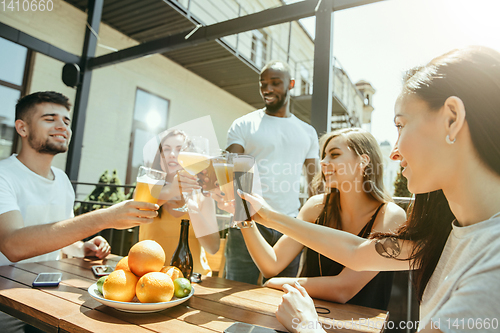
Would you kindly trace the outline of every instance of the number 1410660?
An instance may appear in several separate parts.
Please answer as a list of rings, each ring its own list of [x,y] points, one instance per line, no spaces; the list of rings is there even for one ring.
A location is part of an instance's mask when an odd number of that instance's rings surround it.
[[[28,11],[42,11],[40,12],[47,11],[52,11],[54,6],[53,1],[51,0],[0,0],[0,8],[4,11],[9,11],[13,12],[16,11],[18,12],[23,11],[27,12]]]

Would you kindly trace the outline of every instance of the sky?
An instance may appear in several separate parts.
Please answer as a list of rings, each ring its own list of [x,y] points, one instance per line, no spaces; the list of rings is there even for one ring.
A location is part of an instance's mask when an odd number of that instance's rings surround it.
[[[376,90],[373,100],[374,111],[372,117],[371,131],[379,142],[388,141],[393,145],[397,139],[397,132],[393,122],[394,103],[400,91],[404,71],[418,65],[424,65],[433,58],[451,50],[469,45],[484,45],[500,51],[500,0],[387,0],[350,9],[334,12],[333,45],[333,53],[354,83],[360,80],[367,80]],[[300,20],[314,37],[315,18]]]

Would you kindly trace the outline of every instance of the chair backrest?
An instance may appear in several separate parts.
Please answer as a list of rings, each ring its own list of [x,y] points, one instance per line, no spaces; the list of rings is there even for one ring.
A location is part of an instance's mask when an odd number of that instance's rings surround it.
[[[224,277],[225,270],[224,272],[225,262],[225,249],[226,241],[225,237],[220,239],[220,244],[219,249],[216,253],[212,255],[208,253],[206,253],[207,258],[208,262],[209,265],[212,270],[212,276],[223,277]]]

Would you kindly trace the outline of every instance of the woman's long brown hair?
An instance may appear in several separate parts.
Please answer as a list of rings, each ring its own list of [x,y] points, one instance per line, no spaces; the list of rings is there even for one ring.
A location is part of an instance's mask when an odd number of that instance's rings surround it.
[[[466,111],[466,120],[473,145],[479,158],[485,166],[500,176],[500,105],[500,52],[484,47],[469,47],[459,50],[455,50],[433,60],[427,65],[410,70],[405,76],[402,96],[412,95],[426,102],[433,113],[441,109],[448,97],[455,96],[463,101]],[[435,269],[452,228],[452,223],[455,217],[451,211],[447,200],[442,191],[438,190],[430,193],[417,194],[409,212],[409,219],[406,225],[399,230],[397,238],[413,240],[414,244],[413,250],[410,258],[414,269],[414,282],[420,302],[426,286]]]

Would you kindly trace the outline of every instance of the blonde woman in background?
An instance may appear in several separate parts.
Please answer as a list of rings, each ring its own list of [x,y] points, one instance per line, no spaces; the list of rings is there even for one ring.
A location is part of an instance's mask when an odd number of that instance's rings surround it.
[[[166,253],[166,265],[170,264],[170,260],[179,242],[180,228],[181,219],[190,219],[189,234],[189,245],[193,258],[193,272],[200,273],[204,275],[212,275],[206,256],[205,250],[211,254],[217,253],[219,246],[219,236],[215,212],[215,205],[213,200],[200,194],[194,196],[195,202],[189,205],[190,213],[173,210],[184,204],[180,197],[181,189],[187,191],[200,189],[196,178],[183,170],[177,159],[180,151],[186,139],[186,134],[179,130],[169,130],[161,134],[161,141],[158,152],[151,168],[165,171],[167,175],[166,184],[162,189],[158,203],[160,207],[158,216],[149,224],[142,225],[139,230],[139,240],[153,239],[160,244]],[[197,238],[195,231],[204,236]]]

